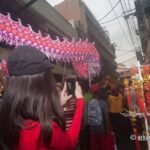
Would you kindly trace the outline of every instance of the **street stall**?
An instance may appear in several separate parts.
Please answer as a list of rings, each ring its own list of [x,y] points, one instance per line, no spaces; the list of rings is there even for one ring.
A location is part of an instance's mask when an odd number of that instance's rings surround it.
[[[150,126],[148,122],[150,122],[150,65],[145,65],[141,66],[139,62],[138,63],[137,67],[133,67],[130,69],[131,77],[130,79],[126,79],[124,80],[125,90],[125,94],[127,98],[128,109],[130,109],[125,113],[121,113],[126,117],[131,117],[136,119],[138,117],[142,119],[143,119],[144,125],[144,129],[145,129],[142,134],[143,135],[139,135],[136,128],[134,128],[134,137],[130,137],[131,139],[132,140],[136,140],[136,144],[137,150],[140,150],[139,142],[144,141],[148,142],[147,143],[148,149],[150,149],[150,142],[148,138],[150,138],[150,134],[149,129]],[[137,107],[133,106],[134,104],[132,103],[136,103],[137,105]],[[128,83],[131,82],[132,84]]]

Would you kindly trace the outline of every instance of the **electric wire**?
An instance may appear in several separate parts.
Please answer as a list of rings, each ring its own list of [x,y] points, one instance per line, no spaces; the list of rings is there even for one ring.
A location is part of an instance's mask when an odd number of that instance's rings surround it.
[[[142,51],[141,46],[140,37],[137,35],[136,30],[139,30],[137,24],[136,26],[136,21],[137,21],[135,17],[133,17],[132,21],[134,30],[136,35],[136,40],[138,44],[139,42],[140,47],[140,51]]]
[[[135,58],[130,60],[126,62],[126,65],[130,65],[131,66],[137,64],[136,56]]]
[[[119,50],[122,43],[124,36],[123,32],[119,42],[118,48]]]
[[[135,50],[136,51],[137,51],[135,47],[135,43],[133,37],[131,29],[127,18],[125,18],[125,20],[129,34],[131,41]],[[120,1],[121,7],[124,15],[126,16],[126,13],[121,0]],[[125,2],[125,0],[123,1]],[[125,3],[125,4],[126,4],[127,3]],[[126,8],[127,10],[127,7]]]
[[[136,43],[138,43],[140,46],[140,44],[137,37],[136,30],[136,24],[134,23],[134,19],[136,18],[132,17],[133,18],[129,18],[129,22],[133,33],[135,36],[134,35]]]
[[[123,52],[136,52],[133,50],[127,50],[115,49],[116,51]]]
[[[111,10],[107,13],[99,20],[97,21],[100,22],[101,21],[109,15],[113,10],[115,8],[116,8],[119,3],[119,0],[113,7],[112,9],[111,7]]]
[[[128,4],[130,10],[131,9],[130,0],[128,0]]]
[[[124,53],[116,57],[118,58],[115,59],[119,59],[122,58],[126,55],[130,53],[131,52],[124,52]]]
[[[124,0],[124,1],[125,10],[129,10],[127,8],[126,0]]]
[[[133,34],[135,38],[135,40],[140,46],[140,42],[138,37],[140,36],[137,36],[136,29],[137,29],[136,26],[135,20],[135,16],[133,16],[131,17],[133,18],[129,17],[129,23],[131,27]],[[131,6],[130,0],[128,0],[128,7],[130,11],[131,9],[132,11]],[[140,47],[140,52],[141,50],[141,45]],[[134,11],[135,9],[136,8],[133,9]]]
[[[107,21],[100,23],[102,24],[106,24],[117,20],[119,18],[124,16],[122,15],[120,15],[116,17]],[[130,12],[136,9],[132,9],[128,11],[125,12]]]
[[[118,63],[124,63],[129,61],[135,58],[136,60],[136,56],[134,56],[130,58],[121,62]]]
[[[109,23],[113,21],[115,21],[119,18],[124,16],[123,15],[119,15],[121,16],[118,16],[112,19],[105,22],[100,23],[102,24],[106,24]]]
[[[128,27],[130,31],[131,35],[130,33],[130,37],[131,37],[133,42],[132,42],[134,46],[135,49],[135,40],[137,44],[138,43],[139,46],[140,44],[140,43],[136,33],[136,26],[135,19],[134,15],[131,19],[131,17],[126,18],[126,22],[128,23]],[[135,10],[136,9],[131,9],[131,5],[129,0],[128,1],[128,7],[129,11],[128,9],[127,11],[127,5],[125,0],[124,1],[125,6],[126,10],[126,13],[130,11],[129,10]],[[140,45],[140,49],[141,51],[141,47]],[[129,13],[128,17],[130,15]],[[137,52],[137,49],[136,50]]]
[[[124,30],[118,18],[117,17],[117,15],[114,9],[113,10],[114,14],[117,19],[118,23],[122,31],[123,32],[126,39],[129,45],[132,47],[132,45],[131,45],[129,40],[128,39]],[[109,4],[110,4],[111,8],[113,8],[112,4],[110,0],[108,0]]]
[[[118,61],[124,58],[126,58],[124,57],[128,54],[130,57],[129,53],[131,54],[131,53],[129,52],[125,52],[127,53],[124,53],[116,58],[117,62]],[[136,53],[134,53],[132,51],[132,54],[134,54]]]

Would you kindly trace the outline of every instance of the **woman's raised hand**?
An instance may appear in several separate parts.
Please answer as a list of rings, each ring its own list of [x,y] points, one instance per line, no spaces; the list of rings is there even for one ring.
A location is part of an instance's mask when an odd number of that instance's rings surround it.
[[[68,100],[72,98],[72,95],[68,95],[67,90],[67,85],[65,81],[63,89],[60,94],[60,100],[61,106],[65,105],[66,104]]]
[[[78,82],[76,82],[75,93],[76,98],[83,98],[83,95],[81,87]]]

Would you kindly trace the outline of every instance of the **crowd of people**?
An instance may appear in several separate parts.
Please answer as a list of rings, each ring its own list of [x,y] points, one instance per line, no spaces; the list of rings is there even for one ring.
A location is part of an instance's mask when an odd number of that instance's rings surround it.
[[[56,83],[51,70],[51,63],[45,55],[36,49],[28,46],[21,46],[12,51],[7,63],[9,76],[1,102],[0,109],[0,149],[3,150],[59,150],[73,150],[77,149],[84,150],[116,150],[114,149],[123,150],[135,150],[135,143],[128,138],[133,134],[133,129],[129,118],[125,118],[119,113],[123,112],[126,105],[125,95],[115,80],[108,76],[104,78],[101,82],[93,82],[90,88],[87,84],[82,85],[80,82],[76,81],[75,85],[70,92],[66,82],[62,82]],[[4,88],[3,83],[1,80],[0,84],[2,91]]]
[[[84,92],[84,96],[86,104],[85,106],[84,123],[85,129],[83,130],[85,138],[87,136],[86,147],[82,149],[99,150],[113,150],[117,148],[119,150],[134,150],[135,148],[135,142],[130,140],[130,135],[134,134],[133,133],[133,128],[131,124],[130,118],[126,118],[120,114],[126,109],[127,109],[126,99],[125,95],[123,91],[123,87],[119,85],[118,81],[111,79],[113,78],[106,76],[100,83],[98,82],[92,84],[91,87],[85,88]]]

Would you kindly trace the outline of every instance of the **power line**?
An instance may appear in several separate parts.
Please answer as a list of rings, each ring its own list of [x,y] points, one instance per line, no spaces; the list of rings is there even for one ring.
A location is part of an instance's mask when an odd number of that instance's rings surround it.
[[[126,0],[122,0],[124,1],[125,9],[126,11],[127,9]]]
[[[137,44],[138,43],[139,45],[139,43],[136,33],[136,25],[134,21],[134,17],[133,19],[129,17],[124,18],[126,19],[127,25],[130,33],[130,37],[132,42],[135,49],[136,51],[137,49],[135,47],[136,43],[135,45],[135,40]],[[128,7],[129,9],[127,12],[127,5],[125,0],[123,0],[125,5],[126,11],[126,13],[130,11],[129,10],[135,10],[136,9],[131,9],[130,1],[128,0]],[[126,16],[130,16],[131,12],[129,15]],[[140,45],[140,49],[141,51],[141,47]]]
[[[124,35],[123,32],[121,38],[119,42],[118,49],[119,49],[122,43],[123,37],[124,39]]]
[[[132,12],[134,10],[135,12],[135,8],[128,10],[126,10],[126,13]]]
[[[127,53],[124,53],[121,55],[117,57],[116,58],[117,62],[118,61],[123,58],[126,58],[124,57],[128,54],[130,57],[129,53],[132,54],[129,52],[125,52]]]
[[[140,45],[139,40],[138,42],[138,38],[136,32],[136,25],[134,21],[135,21],[134,18],[135,20],[134,16],[133,18],[129,18],[130,25],[134,35],[135,35],[134,38],[136,42]],[[141,46],[140,49],[141,51]]]
[[[108,13],[107,13],[99,20],[97,21],[100,22],[101,21],[108,16],[119,3],[119,0],[111,9]]]
[[[129,61],[131,65],[131,62],[137,62],[136,56],[135,58],[128,61],[128,63]]]
[[[135,36],[135,40],[139,45],[140,41],[139,43],[139,37],[138,39],[139,35],[138,37],[136,33],[136,28],[135,17],[133,15],[132,19],[130,16],[128,19],[132,30],[134,35],[135,35],[134,38]],[[131,11],[131,7],[130,0],[128,0],[128,6]],[[140,45],[140,49],[141,51],[141,47]],[[135,10],[135,9],[136,8],[132,9]]]
[[[100,23],[102,24],[106,24],[109,23],[113,21],[116,21],[118,18],[123,17],[124,17],[124,15],[120,15],[119,17],[118,15],[116,19],[116,17],[108,21],[104,22]],[[130,12],[136,9],[132,9],[125,12]]]
[[[116,51],[123,52],[136,52],[133,50],[123,50],[115,49]]]
[[[129,41],[123,28],[118,18],[117,17],[117,15],[114,9],[113,8],[112,4],[110,0],[108,0],[109,3],[111,7],[112,8],[115,15],[115,17],[116,17],[118,21],[118,25],[119,24],[122,31],[129,45],[132,47],[133,46],[131,46]]]
[[[116,51],[125,52],[123,51],[130,52],[136,52],[133,50],[127,50],[123,49],[125,50],[121,49],[115,49]],[[141,46],[137,46],[136,49],[138,49],[140,52]]]
[[[134,63],[134,65],[137,64],[137,59],[136,58],[131,60],[130,60],[124,64],[132,66]]]
[[[121,16],[118,16],[108,21],[100,23],[102,24],[106,24],[116,20],[121,17],[123,17],[123,15],[119,15]]]
[[[129,9],[131,9],[130,0],[128,0]]]
[[[118,63],[124,63],[133,59],[134,57],[136,60],[136,56],[134,56],[124,61]]]
[[[139,30],[137,26],[136,21],[135,22],[136,18],[134,16],[132,22],[133,23],[133,27],[135,32],[137,44],[138,42],[140,46],[140,52],[142,49],[141,50],[141,45],[140,41],[139,36],[137,36],[136,30]]]
[[[122,58],[126,55],[130,53],[131,52],[126,52],[116,57],[116,59],[118,59]]]
[[[133,37],[129,23],[127,19],[125,17],[125,19],[127,26],[130,38],[131,38],[131,41],[135,49],[136,52],[135,44],[133,38]],[[126,16],[126,13],[121,0],[119,0],[121,5],[122,10],[124,15]],[[126,9],[127,9],[127,5],[126,7],[125,5]],[[124,4],[126,5],[126,3]],[[125,2],[125,1],[124,0],[124,2]]]

